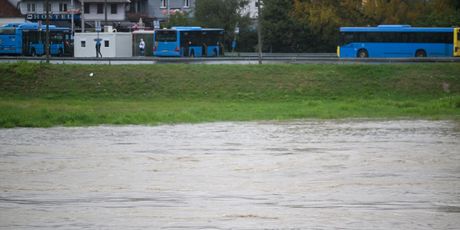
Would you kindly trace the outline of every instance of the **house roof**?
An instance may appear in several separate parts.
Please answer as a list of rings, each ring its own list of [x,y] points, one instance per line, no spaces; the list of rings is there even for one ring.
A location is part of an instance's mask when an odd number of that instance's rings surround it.
[[[0,18],[15,17],[22,17],[20,11],[7,0],[0,0]]]

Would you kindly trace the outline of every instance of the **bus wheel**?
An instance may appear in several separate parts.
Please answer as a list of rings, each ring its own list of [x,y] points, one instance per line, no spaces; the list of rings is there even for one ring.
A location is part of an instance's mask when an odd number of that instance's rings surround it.
[[[357,54],[357,57],[360,58],[367,58],[368,56],[368,51],[365,49],[360,49]]]
[[[417,50],[415,54],[415,57],[426,57],[427,56],[425,50]]]

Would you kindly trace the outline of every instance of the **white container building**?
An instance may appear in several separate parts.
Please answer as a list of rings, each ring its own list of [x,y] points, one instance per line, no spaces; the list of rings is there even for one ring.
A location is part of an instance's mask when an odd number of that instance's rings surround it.
[[[75,33],[74,40],[74,57],[96,57],[96,39],[101,39],[101,51],[102,57],[132,57],[132,41],[133,41],[131,33],[123,33],[113,32],[111,28],[106,28],[105,32]]]

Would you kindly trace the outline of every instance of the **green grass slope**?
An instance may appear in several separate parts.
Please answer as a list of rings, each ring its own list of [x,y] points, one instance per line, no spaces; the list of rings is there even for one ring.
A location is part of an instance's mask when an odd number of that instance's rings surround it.
[[[151,124],[218,121],[276,120],[309,118],[323,119],[364,117],[371,118],[397,118],[458,119],[460,114],[460,64],[425,64],[403,65],[394,64],[374,65],[114,65],[54,65],[23,63],[16,64],[0,64],[0,127],[46,127],[58,125],[73,126],[107,124]]]

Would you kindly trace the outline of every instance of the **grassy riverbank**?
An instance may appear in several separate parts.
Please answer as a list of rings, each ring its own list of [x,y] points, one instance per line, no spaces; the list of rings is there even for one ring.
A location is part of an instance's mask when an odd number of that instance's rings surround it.
[[[438,119],[460,119],[460,64],[373,65],[173,65],[129,65],[117,66],[95,65],[53,65],[20,63],[18,64],[0,64],[0,127],[14,127],[18,126],[45,127],[60,125],[72,126],[106,124],[150,124],[192,122],[317,118],[323,119],[364,117],[377,118],[393,118],[400,117]]]

